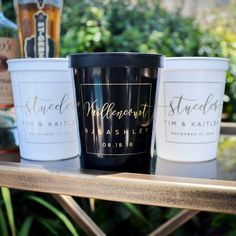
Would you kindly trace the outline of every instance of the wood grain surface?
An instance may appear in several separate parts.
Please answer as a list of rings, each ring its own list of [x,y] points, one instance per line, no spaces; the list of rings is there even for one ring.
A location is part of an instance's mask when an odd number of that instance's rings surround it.
[[[217,212],[236,213],[236,181],[210,180],[163,176],[123,173],[115,173],[92,171],[69,171],[71,170],[64,171],[48,170],[36,165],[32,165],[6,162],[0,162],[0,186],[18,189],[42,192],[75,196],[123,202],[129,202],[142,204],[198,210]]]

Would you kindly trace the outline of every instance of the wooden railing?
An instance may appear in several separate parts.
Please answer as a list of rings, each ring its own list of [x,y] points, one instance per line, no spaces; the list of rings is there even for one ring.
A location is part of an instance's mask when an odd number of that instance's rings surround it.
[[[236,181],[232,180],[202,179],[153,175],[149,175],[125,173],[115,173],[84,170],[74,170],[66,169],[62,171],[55,169],[48,169],[42,166],[12,162],[5,162],[10,158],[5,156],[5,161],[0,162],[0,186],[23,190],[50,193],[72,217],[88,235],[106,235],[101,230],[77,204],[71,196],[101,199],[110,201],[127,202],[150,205],[181,208],[189,210],[184,210],[179,214],[156,230],[150,233],[151,236],[158,235],[167,235],[180,226],[200,211],[222,212],[236,214]],[[236,133],[236,125],[229,123],[222,123],[221,133],[231,135]]]

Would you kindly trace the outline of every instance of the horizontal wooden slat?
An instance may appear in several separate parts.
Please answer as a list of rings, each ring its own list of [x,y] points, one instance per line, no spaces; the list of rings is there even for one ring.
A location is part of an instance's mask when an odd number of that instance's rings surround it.
[[[73,171],[64,172],[52,170],[51,171],[41,168],[36,168],[36,166],[17,163],[2,162],[0,165],[0,186],[3,186],[18,189],[43,192],[93,198],[115,201],[161,206],[183,208],[188,209],[230,213],[236,213],[236,181],[209,180],[162,176],[125,173],[115,173],[91,171]]]
[[[222,122],[221,124],[221,128],[220,133],[226,135],[236,135],[236,123],[232,122]]]

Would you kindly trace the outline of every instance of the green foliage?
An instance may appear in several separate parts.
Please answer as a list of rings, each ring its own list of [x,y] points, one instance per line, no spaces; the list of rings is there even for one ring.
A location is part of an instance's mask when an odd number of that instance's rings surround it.
[[[139,208],[135,205],[130,203],[122,203],[133,215],[135,218],[147,226],[151,226],[150,225],[148,221],[143,215]]]
[[[6,17],[14,22],[16,22],[15,12],[13,8],[13,2],[14,0],[11,1],[7,0],[2,0],[4,14]]]
[[[167,56],[227,56],[236,61],[235,39],[233,34],[226,33],[212,33],[212,30],[203,30],[190,18],[183,17],[177,12],[171,14],[161,8],[158,0],[122,0],[83,0],[79,1],[73,0],[65,0],[62,18],[61,41],[61,55],[65,56],[70,53],[81,52],[108,51],[135,51],[155,53],[161,53]],[[0,235],[6,236],[15,235],[23,236],[34,235],[85,235],[79,228],[73,225],[60,206],[56,204],[54,199],[40,194],[34,194],[25,192],[11,191],[12,197],[8,189],[3,189],[0,198]],[[83,208],[108,235],[146,235],[165,221],[178,213],[179,209],[168,209],[157,207],[136,205],[128,203],[118,203],[84,199],[76,199]],[[235,235],[236,230],[233,216],[201,213],[172,235],[191,235],[224,235],[228,231],[230,235]],[[227,93],[230,97],[232,104],[224,109],[230,114],[229,119],[233,119],[233,115],[236,105],[232,106],[236,100],[236,85],[235,81],[236,67],[232,65],[228,74]],[[15,21],[12,1],[3,0],[5,16]],[[13,210],[12,207],[11,198],[13,199]]]
[[[1,188],[2,196],[3,197],[0,197],[1,204],[0,207],[0,228],[1,236],[13,236],[17,235],[22,236],[28,236],[29,234],[33,219],[33,217],[28,216],[23,223],[19,228],[19,231],[16,227],[15,224],[15,220],[13,212],[13,208],[11,199],[11,195],[9,189],[4,187]],[[2,205],[4,204],[5,206],[5,210],[6,208],[5,215],[4,212],[2,210]]]
[[[47,232],[51,234],[49,235],[56,236],[60,236],[60,232],[58,232],[57,227],[55,227],[54,221],[49,219],[46,219],[42,217],[38,217],[37,219],[42,225],[43,226],[49,231]]]
[[[43,199],[36,196],[31,196],[28,198],[43,206],[49,210],[53,213],[60,219],[70,232],[72,236],[78,236],[78,234],[76,230],[71,222],[65,214],[64,214],[54,206],[48,202]]]
[[[89,199],[80,199],[77,199],[77,201],[103,230],[108,235],[117,236],[122,235],[133,236],[131,235],[140,236],[147,235],[167,220],[179,213],[179,209],[172,209],[149,206],[136,205],[128,203],[118,203],[106,201],[95,200],[94,204],[95,208],[93,210],[89,208]],[[16,235],[22,236],[47,235],[57,236],[64,235],[87,235],[78,228],[73,226],[61,207],[55,203],[53,198],[38,193],[34,195],[30,193],[19,191],[11,191],[11,196],[14,200],[14,213],[16,224]],[[187,236],[191,231],[193,236],[202,235],[233,235],[236,229],[235,220],[235,216],[223,214],[214,214],[200,213],[200,214],[176,231],[171,235],[178,236]],[[0,195],[0,231],[2,236],[12,236],[10,229],[8,226],[6,212],[1,211],[4,201]]]
[[[30,229],[32,225],[33,221],[33,217],[30,216],[26,218],[23,223],[19,233],[19,236],[25,236],[29,235]]]
[[[155,1],[137,0],[135,4],[134,1],[128,0],[123,1],[115,0],[101,1],[103,0],[93,1],[87,0],[75,2],[74,0],[68,0],[65,4],[63,13],[62,26],[62,36],[61,51],[63,56],[68,54],[77,52],[108,51],[127,51],[154,52],[162,53],[167,56],[215,56],[220,55],[221,51],[219,42],[207,31],[202,31],[199,27],[192,19],[183,17],[178,12],[171,14],[161,8],[159,1]]]
[[[11,235],[14,236],[16,235],[16,231],[15,227],[14,216],[12,206],[11,197],[9,189],[7,188],[2,187],[1,190],[4,203],[6,208],[7,216],[11,231]]]
[[[236,227],[235,220],[236,222],[236,217],[235,215],[223,214],[219,214],[213,219],[211,224],[213,228],[220,229],[220,230],[226,228],[227,228],[227,233],[223,234],[225,235],[230,236],[235,236],[236,234]]]
[[[225,92],[226,96],[225,97],[224,112],[223,119],[226,121],[236,121],[236,43],[236,32],[235,28],[236,14],[236,3],[234,0],[224,1],[224,7],[217,7],[217,3],[215,9],[213,6],[207,10],[205,8],[197,17],[202,29],[202,32],[206,31],[207,32],[205,39],[213,42],[211,43],[217,42],[218,48],[219,50],[217,54],[222,57],[229,58],[230,62],[230,66],[229,70],[227,74],[227,80]],[[211,50],[215,51],[217,49],[214,45]],[[211,41],[212,36],[215,40]],[[210,49],[211,47],[207,48]]]
[[[1,206],[0,209],[0,230],[1,234],[0,235],[4,236],[8,236],[8,232],[7,225],[5,218],[2,211]]]
[[[12,236],[16,235],[18,236],[41,235],[53,235],[57,236],[64,235],[68,235],[79,236],[78,232],[79,230],[75,228],[67,216],[59,209],[52,203],[47,199],[47,200],[40,196],[33,196],[32,194],[20,192],[15,192],[12,196],[8,188],[1,188],[2,194],[0,197],[0,236]],[[40,211],[42,209],[38,210],[37,205],[44,208],[49,211],[43,211],[43,215]],[[14,210],[15,214],[13,214],[13,210],[11,198],[14,197],[15,202],[14,206]],[[33,205],[29,204],[29,199],[33,201]],[[53,217],[48,215],[48,213],[53,215]],[[4,205],[5,211],[2,211]],[[32,210],[30,210],[32,206]]]
[[[221,54],[223,58],[224,57],[229,58],[230,62],[230,66],[228,71],[227,74],[227,80],[225,92],[226,96],[226,102],[224,105],[225,120],[228,121],[236,121],[236,43],[235,45],[236,39],[236,33],[234,29],[234,25],[233,28],[228,27],[224,19],[222,22],[221,18],[217,18],[214,22],[214,23],[215,24],[207,26],[212,29],[211,30],[211,34],[214,34],[218,39],[222,52]],[[236,6],[234,2],[234,7],[232,7],[231,11],[236,11]],[[235,18],[236,20],[236,15]]]

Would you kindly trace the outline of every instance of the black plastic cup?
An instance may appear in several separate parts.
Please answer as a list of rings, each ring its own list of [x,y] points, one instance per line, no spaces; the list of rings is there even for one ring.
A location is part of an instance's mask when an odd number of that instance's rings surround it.
[[[154,109],[156,101],[157,82],[159,78],[159,69],[163,63],[163,56],[156,54],[128,53],[82,53],[68,56],[69,60],[69,66],[73,68],[74,74],[76,96],[78,107],[78,114],[81,145],[81,168],[114,171],[120,171],[142,173],[150,173],[151,157],[151,147]]]

